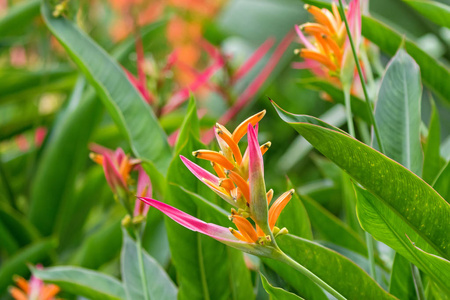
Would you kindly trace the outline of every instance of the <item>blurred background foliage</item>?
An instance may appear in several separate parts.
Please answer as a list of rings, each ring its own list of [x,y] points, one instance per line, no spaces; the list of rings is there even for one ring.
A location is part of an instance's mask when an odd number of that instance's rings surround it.
[[[335,101],[324,100],[323,93],[307,80],[313,75],[307,70],[292,69],[291,63],[300,60],[293,50],[300,47],[293,34],[293,26],[311,20],[300,0],[234,0],[208,1],[195,5],[187,1],[168,1],[71,0],[62,2],[65,6],[60,13],[76,22],[81,29],[126,69],[137,76],[139,60],[135,48],[135,29],[139,29],[145,57],[144,68],[150,89],[158,89],[157,100],[151,105],[165,133],[169,136],[178,130],[186,114],[187,102],[165,115],[161,110],[173,92],[191,84],[200,70],[207,68],[211,62],[210,45],[226,58],[225,68],[215,73],[206,84],[194,91],[202,130],[207,131],[237,100],[251,82],[269,65],[278,45],[287,37],[289,41],[268,77],[257,91],[226,124],[228,128],[233,128],[248,116],[264,109],[267,113],[259,128],[261,140],[272,142],[272,147],[265,156],[266,182],[278,194],[287,189],[287,176],[302,196],[306,196],[304,203],[310,216],[314,239],[354,259],[364,268],[368,268],[364,255],[364,244],[356,246],[360,251],[349,253],[344,236],[349,233],[360,244],[361,230],[346,210],[344,198],[350,194],[339,168],[313,150],[311,146],[277,116],[268,97],[290,112],[317,116],[339,127],[346,128],[343,110]],[[6,288],[12,283],[12,274],[29,275],[26,263],[42,263],[48,265],[72,264],[119,276],[119,253],[122,241],[119,222],[126,212],[115,204],[100,167],[94,164],[88,157],[90,142],[112,148],[123,147],[127,153],[133,153],[121,130],[104,107],[97,94],[61,45],[50,33],[41,15],[41,0],[0,0],[0,286],[0,295],[7,300]],[[416,44],[433,58],[448,67],[450,56],[450,30],[432,22],[403,0],[370,0],[370,14]],[[175,270],[171,262],[164,222],[160,213],[150,209],[144,240],[145,249],[175,278]],[[450,156],[450,123],[449,96],[435,95],[437,110],[441,125],[442,157],[448,160]],[[262,44],[269,38],[275,39],[272,47],[240,81],[231,86],[229,76]],[[429,125],[431,111],[430,99],[434,91],[425,84],[422,105],[422,121]],[[176,49],[179,60],[164,75],[162,82],[157,79]],[[381,66],[385,65],[392,54],[381,51]],[[385,272],[380,272],[379,283],[386,286]],[[267,269],[269,281],[280,280]],[[156,183],[156,196],[164,192],[158,188],[157,178],[152,178]],[[382,70],[375,70],[377,81],[382,75]]]

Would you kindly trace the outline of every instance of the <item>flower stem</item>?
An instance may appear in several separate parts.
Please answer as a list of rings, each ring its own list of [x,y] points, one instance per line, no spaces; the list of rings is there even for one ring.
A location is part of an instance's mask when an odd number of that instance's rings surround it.
[[[352,137],[355,137],[355,132],[352,114],[351,105],[351,101],[350,88],[345,87],[343,88],[345,100],[345,108],[347,120],[348,129],[349,133]]]
[[[316,275],[306,268],[291,258],[279,249],[276,253],[275,259],[287,264],[288,265],[297,270],[304,275],[310,279],[315,283],[321,287],[332,295],[337,299],[341,300],[345,300],[347,299],[343,296],[324,281]]]
[[[355,46],[352,38],[351,33],[346,15],[344,9],[343,5],[342,0],[339,0],[339,3],[342,16],[344,22],[346,27],[347,33],[356,65],[360,79],[365,98],[365,102],[367,106],[367,109],[369,113],[370,120],[373,126],[376,139],[377,139],[378,145],[381,152],[384,153],[384,150],[377,125],[375,119],[367,89],[361,67],[357,55]]]
[[[368,250],[368,255],[370,266],[370,273],[373,279],[374,278],[376,281],[376,270],[375,266],[376,266],[375,262],[374,253],[374,247],[373,238],[371,234],[367,232],[365,232],[366,245]]]
[[[137,248],[137,252],[139,268],[139,272],[140,274],[144,297],[145,300],[150,300],[147,287],[147,281],[144,266],[143,258],[142,241],[140,231],[138,227],[135,227],[135,231]]]

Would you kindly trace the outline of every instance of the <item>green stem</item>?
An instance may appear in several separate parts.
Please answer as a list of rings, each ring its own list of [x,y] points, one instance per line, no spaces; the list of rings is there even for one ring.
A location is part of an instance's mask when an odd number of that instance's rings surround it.
[[[142,242],[141,238],[140,231],[137,227],[135,227],[135,231],[137,247],[137,252],[139,268],[139,272],[140,274],[144,297],[145,300],[150,300],[147,287],[147,281],[145,272],[144,267],[143,257]]]
[[[283,252],[279,250],[274,253],[278,254],[274,258],[288,265],[297,270],[304,275],[310,279],[325,290],[335,297],[337,299],[341,300],[345,300],[347,299],[330,286],[324,281],[316,275],[306,268],[291,258]]]
[[[345,108],[347,120],[348,129],[349,133],[352,137],[355,137],[355,132],[352,114],[351,105],[351,101],[350,88],[346,87],[343,88],[344,93],[345,103]]]
[[[376,270],[375,266],[376,266],[375,262],[374,253],[374,247],[373,238],[370,233],[366,232],[365,231],[366,246],[367,244],[369,262],[370,264],[370,271],[372,278],[374,278],[376,281]]]
[[[362,72],[355,46],[354,45],[347,19],[342,1],[343,0],[339,0],[340,8],[343,20],[345,24],[348,36],[352,51],[356,64],[362,87],[366,101],[367,109],[369,113],[370,120],[373,126],[375,135],[377,140],[380,151],[384,154],[384,149],[381,140],[377,124],[376,123],[367,89]]]
[[[411,264],[411,270],[415,288],[416,289],[417,299],[420,300],[424,300],[426,299],[422,282],[419,270],[418,269],[414,264]]]

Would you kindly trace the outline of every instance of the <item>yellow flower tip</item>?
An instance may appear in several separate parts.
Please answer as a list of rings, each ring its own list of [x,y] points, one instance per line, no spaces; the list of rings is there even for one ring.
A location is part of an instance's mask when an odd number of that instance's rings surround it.
[[[193,150],[192,155],[197,158],[198,154],[198,151],[194,151]]]
[[[286,227],[281,228],[283,229],[279,229],[279,228],[275,226],[275,228],[278,228],[278,232],[275,234],[274,232],[274,236],[276,239],[276,237],[288,234],[289,232],[286,228]]]
[[[240,240],[245,242],[249,242],[245,237],[236,230],[233,228],[229,227],[230,232],[234,235],[232,236],[234,236]]]
[[[247,132],[248,126],[248,124],[252,124],[252,126],[254,126],[263,118],[266,113],[266,109],[248,118],[238,125],[232,134],[232,138],[237,144],[241,139]]]
[[[191,153],[197,158],[212,161],[222,166],[226,169],[234,169],[234,165],[222,154],[221,153],[209,150],[198,150]]]
[[[102,165],[103,163],[103,156],[99,154],[92,152],[90,153],[89,154],[89,158],[96,163]]]
[[[294,49],[294,54],[297,55],[302,51],[299,49]]]
[[[271,201],[273,197],[274,192],[273,189],[270,189],[266,194],[268,204],[270,204]]]
[[[291,196],[296,192],[294,191],[296,190],[292,189],[288,192],[290,192],[290,196]]]
[[[223,187],[224,188],[228,191],[229,191],[235,188],[235,187],[232,180],[228,178],[224,178],[219,180],[219,187]]]
[[[129,227],[132,222],[132,220],[130,216],[130,215],[127,214],[121,221],[121,225],[124,227]]]
[[[304,4],[304,9],[307,10],[312,6],[308,4]]]

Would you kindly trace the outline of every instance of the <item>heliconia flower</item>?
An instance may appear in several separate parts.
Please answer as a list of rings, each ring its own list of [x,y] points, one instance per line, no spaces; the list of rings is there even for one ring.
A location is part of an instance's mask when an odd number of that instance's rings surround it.
[[[275,249],[271,247],[265,247],[260,244],[243,240],[236,237],[235,234],[236,230],[205,222],[181,211],[171,206],[159,201],[149,198],[138,198],[147,204],[159,210],[176,222],[190,230],[204,234],[213,238],[220,242],[251,254],[270,257]]]
[[[18,287],[10,287],[9,291],[12,297],[16,300],[26,300],[30,299],[37,300],[52,300],[56,299],[55,296],[59,293],[60,289],[57,285],[53,284],[44,284],[43,281],[33,276],[32,275],[29,281],[19,276],[15,276],[14,280],[17,286]],[[42,265],[38,265],[37,268],[42,269]]]
[[[240,241],[253,244],[267,245],[276,242],[272,239],[279,234],[287,233],[286,229],[281,230],[275,226],[277,220],[282,210],[292,197],[293,190],[285,193],[278,198],[268,210],[269,204],[273,196],[273,189],[266,193],[263,162],[262,156],[270,145],[265,144],[260,146],[257,139],[258,123],[264,115],[265,110],[243,121],[231,134],[223,125],[216,124],[216,135],[221,151],[217,152],[209,150],[199,150],[192,153],[195,157],[202,159],[209,160],[217,176],[204,169],[182,156],[179,156],[189,170],[200,180],[226,201],[234,207],[231,212],[230,220],[235,224],[238,230],[230,228],[231,234]],[[242,157],[238,144],[245,134],[247,134],[248,148]],[[254,226],[247,218],[251,218],[255,224]],[[180,221],[183,226],[192,229]]]
[[[151,198],[152,196],[152,185],[149,177],[142,167],[142,166],[139,165],[137,169],[138,169],[138,173],[137,192],[136,190],[137,197],[144,197]],[[149,206],[143,202],[137,199],[135,203],[133,217],[142,216],[146,216],[148,212],[149,208]]]
[[[318,62],[331,76],[340,77],[341,81],[346,83],[353,82],[354,65],[351,48],[348,39],[348,35],[346,31],[345,24],[341,18],[335,2],[333,2],[331,11],[310,5],[305,5],[305,9],[314,16],[317,23],[308,23],[295,27],[296,31],[301,42],[304,44],[305,48],[296,51],[301,57]],[[361,16],[359,0],[352,0],[346,13],[347,18],[351,29],[351,33],[357,48],[361,37]],[[315,42],[311,42],[303,33],[303,32],[310,36]]]
[[[103,166],[104,171],[106,179],[113,192],[117,193],[119,188],[126,191],[128,190],[127,182],[131,171],[136,165],[140,163],[140,160],[128,157],[120,147],[115,151],[108,149],[98,145],[91,146],[91,150],[95,152],[90,152],[90,158],[95,162]]]

